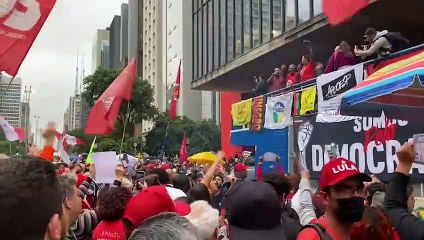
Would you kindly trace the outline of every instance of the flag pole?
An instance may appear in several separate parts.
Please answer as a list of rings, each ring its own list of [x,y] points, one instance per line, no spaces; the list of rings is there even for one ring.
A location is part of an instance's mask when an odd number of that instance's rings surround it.
[[[120,146],[120,154],[122,153],[122,149],[125,136],[126,126],[127,122],[129,119],[129,115],[130,101],[128,101],[127,105],[127,109],[124,119],[124,123],[122,136]]]
[[[10,140],[9,143],[9,154],[10,152],[9,156],[12,157],[12,146]]]

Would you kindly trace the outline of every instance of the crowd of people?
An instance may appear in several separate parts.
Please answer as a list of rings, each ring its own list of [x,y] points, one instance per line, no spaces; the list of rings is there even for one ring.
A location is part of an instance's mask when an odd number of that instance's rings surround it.
[[[41,239],[50,240],[66,239],[71,240],[122,240],[126,239],[137,240],[223,240],[290,239],[307,240],[330,239],[338,240],[397,239],[417,240],[424,239],[424,223],[411,213],[414,196],[409,185],[409,175],[414,159],[414,146],[406,142],[397,154],[399,163],[390,183],[386,184],[359,171],[355,163],[343,158],[334,158],[323,167],[319,180],[319,191],[312,193],[309,172],[297,166],[293,173],[286,173],[279,163],[277,169],[262,169],[263,158],[259,162],[255,181],[247,179],[247,166],[239,160],[228,169],[222,166],[223,152],[218,152],[214,163],[199,169],[191,169],[185,164],[176,164],[168,162],[139,162],[131,172],[123,162],[118,162],[115,171],[116,178],[112,185],[96,182],[96,165],[77,163],[70,165],[53,161],[50,156],[56,129],[48,129],[45,134],[46,144],[42,150],[30,152],[28,157],[0,157],[0,234],[2,239],[29,240]]]
[[[409,41],[397,32],[390,32],[386,30],[378,31],[373,28],[368,28],[365,32],[364,36],[366,45],[361,45],[362,49],[355,45],[354,50],[347,41],[341,41],[325,64],[318,61],[314,58],[312,44],[310,41],[304,41],[307,51],[301,58],[300,64],[290,64],[287,69],[287,65],[283,65],[279,68],[275,68],[271,76],[266,80],[260,78],[256,79],[257,85],[253,91],[254,95],[258,96],[284,88],[289,87],[295,84],[311,80],[322,74],[328,73],[354,65],[360,62],[372,59],[378,57],[383,57],[395,52],[406,49],[409,45]]]

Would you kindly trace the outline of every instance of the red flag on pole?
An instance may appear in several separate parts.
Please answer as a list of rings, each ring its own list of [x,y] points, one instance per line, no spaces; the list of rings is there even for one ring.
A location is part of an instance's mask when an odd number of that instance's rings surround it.
[[[185,134],[184,135],[183,140],[181,145],[179,157],[180,158],[180,162],[183,163],[187,161],[188,159],[187,144],[187,140],[188,140]]]
[[[19,68],[37,36],[50,13],[56,1],[56,0],[4,0],[0,2],[0,72],[4,71],[12,76],[16,76]]]
[[[336,25],[341,23],[349,19],[360,10],[365,7],[369,5],[370,0],[323,0],[323,10],[325,14],[328,18],[328,22],[332,25]]]
[[[120,106],[123,100],[131,100],[132,92],[135,78],[136,62],[133,58],[128,65],[112,83],[105,91],[96,102],[90,111],[85,132],[86,134],[99,135],[104,135],[109,133],[114,130],[114,126],[118,116]]]
[[[170,116],[170,120],[172,121],[175,119],[176,115],[177,106],[177,102],[179,98],[180,92],[181,73],[181,59],[179,65],[179,66],[175,83],[173,96],[171,101]]]

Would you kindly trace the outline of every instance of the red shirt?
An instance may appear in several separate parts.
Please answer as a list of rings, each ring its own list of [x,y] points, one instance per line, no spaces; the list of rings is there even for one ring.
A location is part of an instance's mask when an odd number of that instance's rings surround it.
[[[297,83],[297,78],[299,73],[297,72],[291,74],[290,72],[287,76],[287,84],[290,80],[291,81],[291,85],[293,85]]]
[[[315,63],[311,61],[305,66],[303,66],[300,72],[301,78],[301,82],[305,81],[310,80],[316,77],[315,64]]]
[[[104,220],[99,223],[95,229],[92,235],[92,239],[95,240],[126,240],[126,237],[124,225],[121,219],[113,222],[105,221]]]
[[[333,229],[329,228],[328,224],[325,218],[325,216],[322,217],[313,221],[311,221],[311,224],[317,223],[322,225],[333,240],[344,240],[347,239],[343,236],[339,236]],[[320,240],[320,238],[318,234],[315,229],[311,228],[307,228],[302,231],[301,231],[297,237],[297,240]]]

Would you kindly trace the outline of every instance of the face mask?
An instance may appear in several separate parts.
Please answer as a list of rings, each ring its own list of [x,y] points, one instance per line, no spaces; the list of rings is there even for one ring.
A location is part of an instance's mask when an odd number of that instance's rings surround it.
[[[338,208],[334,210],[334,212],[336,217],[340,222],[345,223],[353,223],[361,220],[365,207],[364,202],[364,198],[360,197],[351,197],[353,198],[349,198],[337,199]]]

